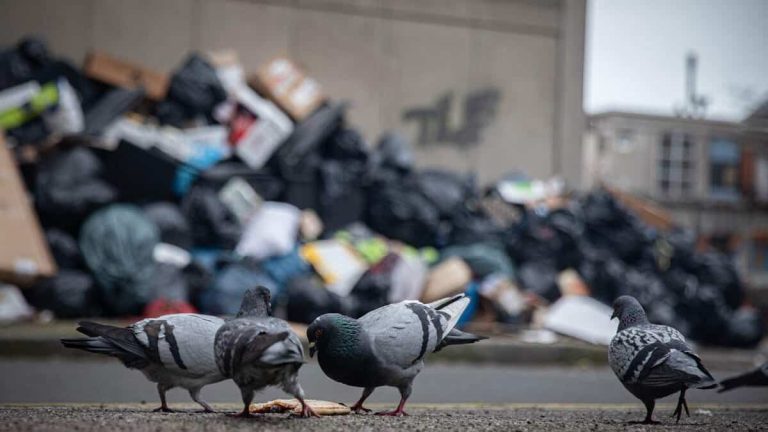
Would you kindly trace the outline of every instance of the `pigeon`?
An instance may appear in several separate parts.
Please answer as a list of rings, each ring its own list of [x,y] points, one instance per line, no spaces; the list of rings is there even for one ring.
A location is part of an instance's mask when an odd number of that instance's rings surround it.
[[[625,388],[644,403],[647,411],[643,424],[656,424],[652,417],[656,399],[680,392],[677,407],[673,414],[679,423],[683,408],[690,417],[685,395],[688,388],[710,389],[716,386],[715,380],[692,349],[680,332],[670,326],[650,324],[644,310],[637,300],[630,296],[621,296],[614,301],[612,318],[620,319],[617,333],[610,343],[608,355],[610,366]]]
[[[749,386],[768,386],[768,361],[761,366],[753,370],[721,381],[718,393],[721,393],[738,387]]]
[[[218,330],[225,322],[220,318],[206,315],[186,313],[159,316],[161,317],[141,320],[127,327],[119,327],[86,321],[79,322],[77,330],[89,338],[69,339],[60,340],[65,347],[116,357],[128,368],[140,370],[151,382],[157,383],[161,406],[153,411],[173,412],[166,403],[165,393],[175,387],[181,387],[187,390],[194,401],[202,406],[205,412],[214,412],[211,406],[200,398],[200,389],[206,385],[221,381],[225,378],[218,368],[214,354],[214,339]]]
[[[237,417],[250,417],[250,405],[254,396],[254,392],[270,385],[278,385],[291,394],[302,404],[301,417],[318,416],[305,401],[304,392],[298,381],[298,371],[304,362],[304,353],[300,340],[285,321],[271,316],[270,291],[266,288],[260,286],[247,291],[237,316],[220,327],[215,336],[215,361],[224,377],[233,379],[240,389],[244,407]]]
[[[351,408],[355,413],[371,411],[363,407],[363,403],[377,387],[384,386],[396,387],[402,396],[396,410],[376,413],[380,415],[399,416],[405,415],[404,406],[411,393],[413,381],[423,367],[423,358],[429,352],[437,351],[449,345],[473,343],[486,338],[454,329],[458,320],[470,301],[463,293],[427,304],[416,301],[406,301],[381,307],[357,319],[339,314],[326,314],[319,317],[308,327],[307,334],[310,344],[310,358],[317,352],[319,364],[326,375],[334,380],[347,385],[364,388],[362,396]]]

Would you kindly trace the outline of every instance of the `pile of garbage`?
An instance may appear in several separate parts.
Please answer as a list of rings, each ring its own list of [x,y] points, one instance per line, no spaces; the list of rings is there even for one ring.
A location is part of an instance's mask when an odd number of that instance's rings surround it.
[[[588,296],[607,304],[621,294],[637,296],[654,322],[673,325],[695,340],[718,345],[753,346],[762,338],[764,329],[758,313],[744,306],[744,288],[729,258],[716,252],[697,253],[691,235],[679,229],[659,230],[641,221],[609,191],[601,188],[582,195],[567,194],[561,181],[535,181],[514,173],[487,187],[478,187],[473,176],[442,169],[417,169],[405,138],[388,131],[372,146],[345,119],[347,104],[328,99],[319,84],[288,58],[273,59],[249,77],[231,52],[190,55],[170,76],[98,52],[90,55],[81,69],[51,55],[41,40],[25,39],[0,54],[0,123],[33,204],[58,271],[40,275],[21,292],[32,306],[61,318],[92,316],[156,316],[164,313],[196,311],[221,315],[234,315],[245,290],[259,284],[272,290],[276,313],[287,320],[307,323],[323,313],[338,312],[357,317],[384,304],[409,299],[431,300],[464,291],[473,301],[461,321],[514,326],[536,323],[538,313],[563,297]]]

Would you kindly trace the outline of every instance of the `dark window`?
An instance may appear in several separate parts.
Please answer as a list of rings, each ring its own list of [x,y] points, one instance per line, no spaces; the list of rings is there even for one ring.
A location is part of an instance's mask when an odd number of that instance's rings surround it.
[[[739,179],[739,175],[741,160],[741,151],[739,146],[734,142],[730,140],[717,138],[711,141],[709,148],[710,178],[710,196],[715,199],[722,200],[736,200],[740,198]]]
[[[691,135],[679,132],[666,132],[662,136],[657,167],[657,181],[661,195],[673,198],[682,198],[689,197],[693,192],[695,169],[693,139]]]

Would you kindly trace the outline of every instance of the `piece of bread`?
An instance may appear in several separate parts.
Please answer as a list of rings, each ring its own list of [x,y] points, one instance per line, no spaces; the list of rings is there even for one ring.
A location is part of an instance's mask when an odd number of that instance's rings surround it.
[[[291,412],[297,414],[301,414],[301,403],[295,399],[280,399],[258,404],[257,403],[250,405],[250,413],[282,413]],[[335,402],[316,400],[306,400],[306,403],[319,415],[346,415],[351,412],[350,408],[344,405]]]

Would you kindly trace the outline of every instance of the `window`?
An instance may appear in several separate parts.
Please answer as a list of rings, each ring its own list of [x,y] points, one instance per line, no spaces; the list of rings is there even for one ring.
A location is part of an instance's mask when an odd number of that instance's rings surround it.
[[[739,146],[733,141],[726,139],[719,138],[711,141],[709,148],[710,180],[710,194],[711,198],[719,200],[738,200],[740,197],[739,178],[739,169],[741,161],[741,151]]]
[[[693,191],[694,171],[695,167],[694,158],[693,139],[691,135],[679,132],[669,132],[662,135],[660,147],[657,171],[658,188],[662,196],[674,198],[684,198],[690,196]]]

